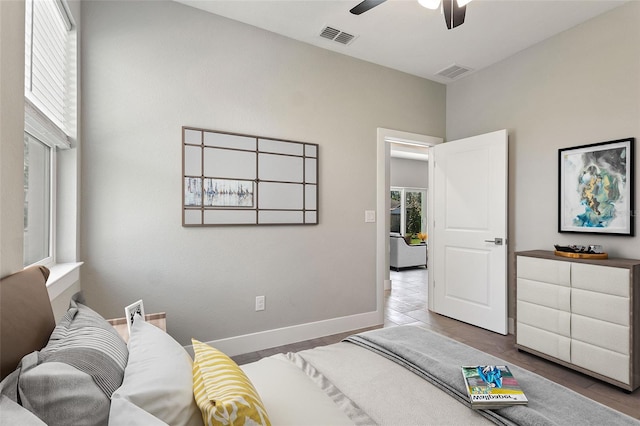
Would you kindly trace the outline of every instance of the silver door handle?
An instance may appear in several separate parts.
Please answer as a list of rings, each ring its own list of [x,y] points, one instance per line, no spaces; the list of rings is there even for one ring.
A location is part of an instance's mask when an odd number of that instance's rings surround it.
[[[499,238],[497,237],[492,240],[483,240],[486,242],[490,242],[495,244],[496,245],[503,245],[503,238]]]

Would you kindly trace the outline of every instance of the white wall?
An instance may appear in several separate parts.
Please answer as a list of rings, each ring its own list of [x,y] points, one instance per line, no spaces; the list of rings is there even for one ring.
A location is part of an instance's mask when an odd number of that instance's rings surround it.
[[[553,243],[601,244],[611,256],[640,258],[640,237],[606,236],[557,232],[558,197],[557,190],[558,149],[636,136],[635,163],[638,168],[640,133],[640,2],[630,2],[623,6],[532,47],[500,63],[447,86],[447,139],[452,140],[505,128],[509,130],[509,161],[510,173],[509,232],[511,269],[510,286],[510,317],[514,311],[514,251],[537,249],[553,250]],[[636,172],[635,187],[636,211],[636,233],[640,232],[637,216],[640,187]]]
[[[184,345],[192,336],[206,341],[376,311],[375,254],[375,224],[364,224],[364,209],[376,209],[376,130],[378,126],[443,137],[445,125],[445,86],[311,46],[172,2],[135,2],[93,1],[83,3],[83,42],[82,261],[82,285],[88,303],[106,316],[120,316],[124,306],[142,297],[147,311],[167,311],[168,331]],[[320,165],[319,226],[305,226],[182,228],[181,223],[181,129],[183,125],[315,143],[319,144]],[[266,311],[254,312],[254,304],[257,295],[266,295]]]
[[[428,163],[429,162],[402,158],[390,158],[390,185],[398,187],[424,188],[428,188]]]

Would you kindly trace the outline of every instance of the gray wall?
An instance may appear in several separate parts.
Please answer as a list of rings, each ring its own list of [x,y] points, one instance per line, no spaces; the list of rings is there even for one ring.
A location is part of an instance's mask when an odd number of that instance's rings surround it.
[[[376,127],[391,128],[443,137],[445,128],[445,86],[308,45],[172,2],[135,2],[93,1],[83,3],[83,125],[81,231],[82,286],[88,303],[107,317],[121,316],[124,306],[142,297],[147,311],[167,311],[169,332],[182,344],[189,344],[191,336],[207,341],[372,311],[376,309],[375,257],[375,225],[364,222],[364,209],[376,209]],[[320,146],[320,226],[181,228],[181,129],[182,125],[316,143]],[[254,312],[256,295],[266,295],[266,311]]]
[[[390,158],[390,185],[398,187],[428,188],[428,162],[402,158]]]
[[[23,268],[23,241],[24,211],[23,161],[24,147],[23,143],[24,121],[24,43],[19,41],[24,39],[24,1],[0,1],[0,200],[0,277],[17,272]]]
[[[514,251],[534,249],[553,249],[553,243],[601,244],[611,256],[640,258],[640,237],[619,237],[582,234],[561,234],[557,232],[558,197],[557,190],[557,149],[636,136],[636,168],[639,160],[640,111],[640,2],[631,2],[623,6],[532,47],[500,63],[448,86],[447,91],[447,141],[505,128],[509,130],[509,163],[510,173],[509,232],[511,264],[510,291],[510,317],[514,312]],[[640,189],[637,172],[635,182],[636,215]],[[640,226],[636,217],[636,227]]]
[[[24,184],[23,180],[24,132],[24,65],[25,5],[23,0],[0,1],[0,261],[0,278],[23,269]],[[57,232],[56,254],[59,262],[77,262],[78,218],[77,182],[79,141],[73,140],[75,148],[57,152],[57,184],[58,189],[56,206]],[[66,311],[71,294],[80,289],[80,282],[70,282],[70,287],[51,301],[55,316],[58,320]],[[80,1],[70,0],[69,5],[76,22],[76,31],[80,32]],[[56,294],[50,290],[50,297]]]

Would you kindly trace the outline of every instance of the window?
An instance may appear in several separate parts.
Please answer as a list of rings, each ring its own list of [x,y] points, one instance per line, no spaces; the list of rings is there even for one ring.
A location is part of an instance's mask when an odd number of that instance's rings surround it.
[[[52,255],[52,240],[51,236],[52,222],[51,196],[52,188],[52,148],[36,139],[25,133],[24,144],[24,189],[25,193],[24,216],[24,264],[28,265],[42,261],[50,263]]]
[[[390,210],[391,214],[390,227],[390,232],[404,234],[404,228],[402,218],[402,190],[395,190],[391,189],[391,201]]]
[[[423,232],[423,195],[424,191],[417,191],[405,190],[405,231],[409,234],[415,234]]]
[[[76,132],[76,79],[77,61],[75,56],[76,36],[70,12],[64,0],[25,0],[25,124],[24,149],[24,266],[36,263],[50,264],[55,262],[55,230],[56,184],[55,180],[56,150],[69,149]]]
[[[390,226],[390,232],[399,233],[403,235],[422,233],[426,233],[426,192],[424,189],[404,188],[391,188],[390,196],[391,200],[390,211],[391,215]]]

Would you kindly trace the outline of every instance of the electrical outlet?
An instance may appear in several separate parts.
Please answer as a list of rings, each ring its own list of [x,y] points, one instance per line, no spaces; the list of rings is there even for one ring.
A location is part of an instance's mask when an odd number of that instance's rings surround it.
[[[255,310],[257,311],[261,311],[265,310],[265,296],[257,296],[255,302]]]

